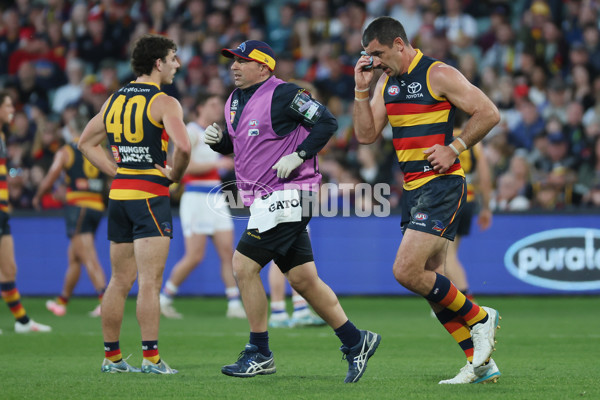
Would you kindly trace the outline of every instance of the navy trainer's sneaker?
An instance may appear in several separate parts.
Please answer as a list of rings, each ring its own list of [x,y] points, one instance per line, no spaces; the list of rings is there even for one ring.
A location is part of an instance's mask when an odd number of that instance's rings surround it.
[[[226,375],[237,377],[253,377],[257,375],[263,375],[274,374],[276,370],[272,351],[270,357],[266,357],[257,351],[258,349],[256,345],[246,344],[245,349],[240,354],[236,363],[222,367],[221,372]]]
[[[347,375],[344,381],[346,383],[353,383],[358,381],[364,373],[366,369],[368,360],[375,352],[381,340],[381,336],[370,331],[360,330],[361,338],[358,344],[351,348],[345,346],[341,346],[340,349],[344,354],[343,358],[344,358],[348,361],[349,367]]]

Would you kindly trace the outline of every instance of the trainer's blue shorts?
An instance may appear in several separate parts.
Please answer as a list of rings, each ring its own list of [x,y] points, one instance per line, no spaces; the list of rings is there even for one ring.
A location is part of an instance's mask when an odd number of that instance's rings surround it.
[[[120,243],[127,243],[132,242],[136,239],[159,236],[172,238],[173,228],[170,200],[169,196],[160,196],[152,198],[137,200],[117,200],[109,199],[108,208],[108,240]]]
[[[434,179],[422,186],[413,190],[404,190],[401,200],[402,213],[401,228],[403,233],[408,229],[429,233],[436,236],[441,236],[453,241],[458,227],[458,217],[466,201],[466,183],[464,178],[460,176],[450,175]]]
[[[88,208],[75,206],[67,206],[65,210],[65,220],[68,238],[70,239],[77,234],[88,233],[96,234],[95,233],[99,225],[104,213],[100,211]]]

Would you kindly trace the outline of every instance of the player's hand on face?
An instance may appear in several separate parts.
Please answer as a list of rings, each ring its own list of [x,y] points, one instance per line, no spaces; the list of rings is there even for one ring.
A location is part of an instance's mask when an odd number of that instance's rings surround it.
[[[205,131],[204,134],[204,142],[209,145],[212,145],[220,143],[223,136],[222,130],[217,123],[213,123],[213,124],[208,126]]]
[[[359,90],[367,89],[368,88],[373,77],[373,58],[363,51],[355,66],[354,73],[355,71],[355,78],[356,88]]]
[[[296,151],[290,154],[282,157],[277,163],[273,165],[272,169],[277,170],[277,177],[283,179],[288,178],[292,171],[299,167],[304,161],[298,154]]]

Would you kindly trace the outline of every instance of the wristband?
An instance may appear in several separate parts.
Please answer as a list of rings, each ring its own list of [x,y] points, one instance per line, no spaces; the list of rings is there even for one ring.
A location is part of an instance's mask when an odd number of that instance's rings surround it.
[[[466,144],[462,138],[458,137],[454,138],[459,141],[462,145],[464,149],[463,151],[468,149],[467,145]]]
[[[369,88],[368,88],[360,90],[356,88],[356,85],[354,91],[357,92],[362,93],[367,92],[371,89]]]
[[[458,155],[459,157],[460,153],[455,147],[452,143],[447,146],[450,147],[455,153],[457,157]]]
[[[354,98],[355,102],[360,102],[369,100],[369,97],[360,98],[356,97]]]

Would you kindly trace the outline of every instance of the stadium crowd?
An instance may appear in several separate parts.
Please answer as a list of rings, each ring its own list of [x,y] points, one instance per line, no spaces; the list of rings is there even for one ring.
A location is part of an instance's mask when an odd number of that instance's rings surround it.
[[[469,80],[484,91],[501,110],[502,120],[483,141],[484,153],[493,171],[494,191],[490,205],[493,211],[554,210],[582,209],[600,206],[600,0],[521,0],[517,1],[437,0],[235,0],[18,0],[0,4],[0,88],[10,91],[17,109],[13,122],[8,128],[8,185],[12,209],[30,209],[38,186],[51,164],[55,152],[71,137],[70,130],[79,129],[78,114],[88,118],[96,114],[111,93],[133,77],[128,61],[133,42],[146,32],[164,34],[176,41],[182,66],[173,85],[163,89],[181,101],[186,121],[194,120],[195,97],[204,91],[225,96],[233,89],[229,67],[230,60],[220,56],[220,48],[233,48],[246,39],[267,41],[277,56],[276,76],[306,86],[338,117],[338,130],[319,157],[325,183],[389,183],[392,189],[389,198],[393,207],[398,207],[402,181],[392,142],[391,129],[385,129],[384,139],[368,146],[359,146],[354,137],[351,112],[354,93],[353,67],[360,56],[362,29],[376,16],[389,15],[402,22],[413,45],[427,54],[459,69]],[[45,195],[41,202],[43,209],[62,208],[66,189],[64,182],[57,181],[53,192]],[[372,199],[356,197],[356,206],[368,207]]]

